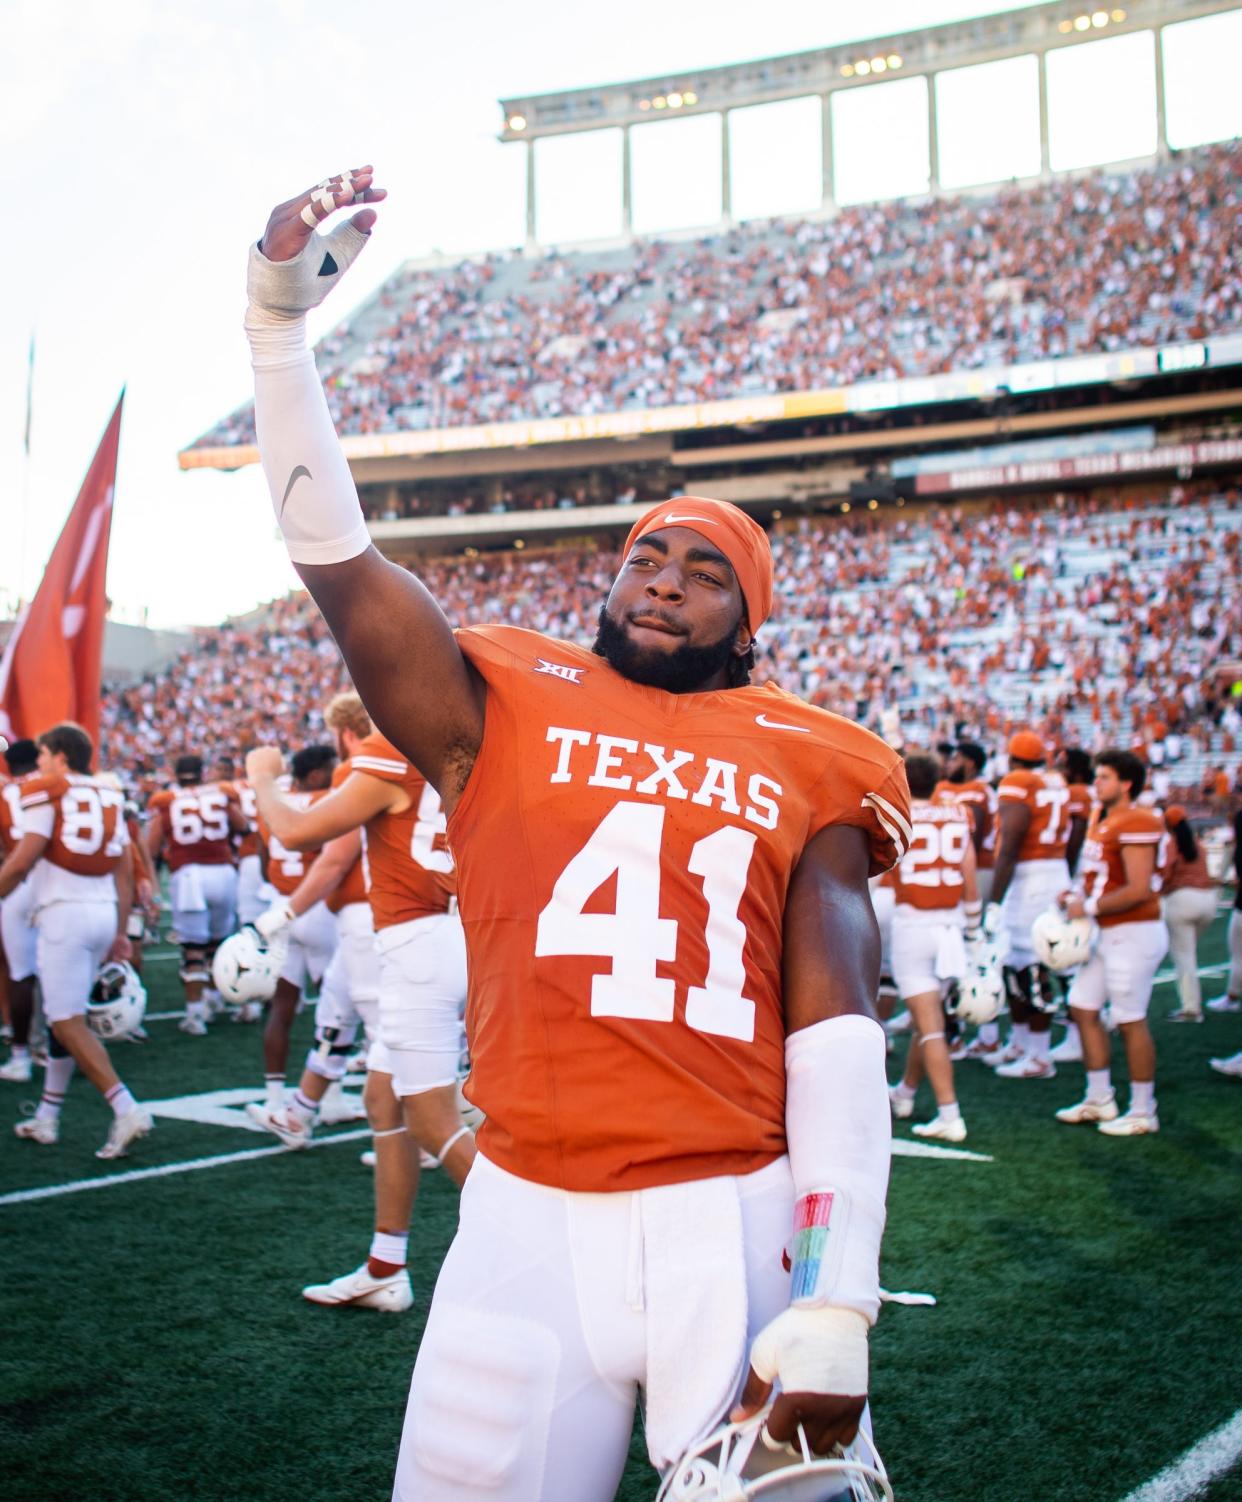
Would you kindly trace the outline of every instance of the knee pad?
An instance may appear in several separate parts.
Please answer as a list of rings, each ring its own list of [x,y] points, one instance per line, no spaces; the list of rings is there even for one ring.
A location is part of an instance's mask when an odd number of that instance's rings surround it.
[[[1012,1009],[1016,1004],[1019,1010],[1029,1010],[1031,1006],[1030,989],[1030,976],[1028,967],[1017,968],[1006,965],[1001,968],[1007,1001]]]
[[[357,1032],[356,1025],[341,1027],[320,1026],[316,1028],[316,1046],[308,1052],[306,1066],[313,1073],[330,1081],[338,1081],[344,1076],[347,1059],[352,1051]]]
[[[539,1492],[547,1458],[545,1452],[555,1396],[561,1344],[553,1330],[540,1323],[513,1315],[442,1301],[429,1324],[419,1350],[397,1470],[397,1495],[414,1499],[423,1492],[422,1477],[451,1483],[460,1498],[534,1496]]]
[[[1043,963],[1037,963],[1027,968],[1030,979],[1030,998],[1032,1006],[1040,1012],[1053,1013],[1058,1010],[1061,999],[1053,972]]]
[[[206,948],[202,944],[186,944],[181,945],[182,961],[179,978],[186,983],[208,983],[211,977]]]

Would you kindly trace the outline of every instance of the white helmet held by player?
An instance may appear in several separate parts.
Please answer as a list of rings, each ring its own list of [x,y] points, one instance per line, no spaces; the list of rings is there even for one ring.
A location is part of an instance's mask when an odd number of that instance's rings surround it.
[[[738,1423],[726,1423],[690,1449],[664,1477],[656,1502],[742,1502],[757,1497],[776,1502],[892,1502],[893,1494],[882,1462],[869,1438],[861,1430],[851,1445],[826,1456],[813,1455],[800,1426],[797,1446],[775,1445],[765,1434],[770,1405],[759,1413]]]
[[[1096,925],[1088,917],[1068,918],[1057,906],[1040,913],[1032,925],[1032,946],[1039,960],[1051,970],[1060,973],[1081,965],[1090,957],[1097,932]]]
[[[247,924],[220,944],[213,959],[212,972],[214,983],[224,999],[236,1006],[273,997],[287,950],[287,941],[278,936],[269,941],[264,939],[252,925]]]
[[[140,1026],[146,1009],[147,993],[137,972],[127,962],[109,961],[98,970],[87,1005],[87,1021],[90,1028],[98,1037],[115,1039],[127,1036]]]
[[[966,1024],[979,1026],[995,1020],[1002,1010],[1005,999],[1001,949],[990,936],[980,935],[966,943],[966,969],[960,983],[957,1001],[954,1010],[958,1019]]]

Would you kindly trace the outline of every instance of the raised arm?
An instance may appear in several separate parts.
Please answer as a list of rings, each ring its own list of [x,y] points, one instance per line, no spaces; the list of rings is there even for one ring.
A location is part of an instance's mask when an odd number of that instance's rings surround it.
[[[330,840],[359,828],[384,811],[401,812],[409,803],[408,797],[399,786],[354,770],[342,784],[305,808],[298,808],[283,795],[276,781],[283,763],[277,749],[263,746],[247,753],[246,772],[254,792],[257,809],[277,840],[289,851],[317,849]]]
[[[484,688],[462,655],[444,614],[421,582],[385,559],[371,546],[350,472],[334,430],[306,334],[306,311],[322,302],[365,244],[376,214],[365,207],[329,234],[320,237],[313,227],[340,207],[383,200],[369,166],[333,178],[273,209],[261,243],[251,249],[246,326],[254,364],[258,445],[277,518],[292,559],[337,640],[352,677],[375,723],[439,791],[444,807],[451,809],[465,784],[482,738]]]

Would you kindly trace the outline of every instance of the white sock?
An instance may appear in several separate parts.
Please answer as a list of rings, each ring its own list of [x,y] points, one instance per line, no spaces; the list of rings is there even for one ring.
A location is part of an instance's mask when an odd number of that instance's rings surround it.
[[[283,1075],[265,1075],[265,1082],[266,1097],[265,1102],[269,1109],[281,1109],[284,1105],[285,1082]]]
[[[959,1120],[961,1116],[959,1104],[955,1101],[938,1105],[938,1118],[944,1122],[954,1122]]]
[[[288,1116],[306,1126],[310,1126],[314,1121],[318,1111],[317,1104],[304,1095],[299,1087],[294,1092],[285,1108]]]
[[[105,1093],[105,1098],[113,1110],[116,1117],[120,1118],[136,1108],[136,1101],[131,1093],[123,1083],[119,1082]]]
[[[1142,1082],[1132,1080],[1130,1091],[1130,1113],[1149,1115],[1153,1114],[1155,1109],[1154,1088],[1154,1081]]]
[[[1040,1059],[1047,1059],[1050,1051],[1051,1037],[1050,1031],[1042,1032],[1029,1032],[1029,1038],[1028,1055],[1033,1058]]]
[[[408,1234],[401,1235],[376,1231],[373,1236],[369,1256],[379,1262],[400,1267],[406,1265],[408,1252]]]
[[[11,1047],[11,1059],[19,1061],[30,1058],[30,1051],[28,1047],[14,1044]]]
[[[205,1000],[200,999],[196,1001],[187,1001],[186,1006],[186,1015],[188,1019],[198,1018],[206,1021],[208,1016],[208,1008]]]
[[[76,1066],[74,1058],[49,1057],[45,1069],[44,1085],[40,1102],[35,1114],[37,1119],[58,1120],[68,1086]]]
[[[1094,1102],[1102,1102],[1110,1098],[1112,1093],[1110,1068],[1100,1070],[1090,1070],[1086,1071],[1087,1085],[1087,1099]]]
[[[1029,1050],[1030,1039],[1029,1024],[1023,1023],[1015,1023],[1011,1030],[1010,1043],[1019,1048],[1025,1053]]]
[[[978,1040],[992,1047],[996,1046],[1000,1040],[1000,1034],[999,1023],[991,1022],[980,1025],[977,1036]]]
[[[908,1085],[903,1077],[894,1088],[897,1095],[906,1100],[913,1100],[917,1092],[917,1087]]]

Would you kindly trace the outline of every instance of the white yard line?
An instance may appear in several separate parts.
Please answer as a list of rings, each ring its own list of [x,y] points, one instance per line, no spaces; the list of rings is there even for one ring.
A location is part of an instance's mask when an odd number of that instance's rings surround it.
[[[1231,1469],[1242,1456],[1242,1408],[1234,1416],[1195,1444],[1182,1456],[1125,1498],[1123,1502],[1187,1502],[1202,1495],[1213,1480]]]
[[[223,1155],[195,1159],[33,1189],[13,1192],[0,1196],[0,1207],[52,1198],[84,1191],[175,1175],[289,1153],[284,1145],[239,1151]],[[309,1148],[317,1148],[371,1137],[370,1128],[363,1128],[315,1139],[309,1144]]]

